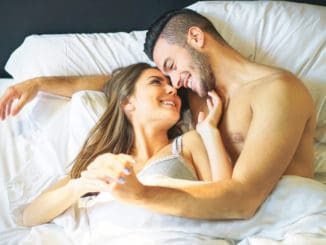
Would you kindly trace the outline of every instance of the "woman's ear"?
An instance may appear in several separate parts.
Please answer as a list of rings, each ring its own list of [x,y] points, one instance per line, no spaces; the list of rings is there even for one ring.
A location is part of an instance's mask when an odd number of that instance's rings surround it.
[[[128,98],[124,100],[121,104],[121,105],[123,109],[126,113],[133,111],[135,108],[134,104],[133,103],[131,98]]]
[[[205,40],[205,35],[204,31],[200,28],[196,26],[193,26],[188,29],[188,33],[187,40],[188,44],[194,48],[201,48],[204,46]]]
[[[135,107],[134,106],[132,103],[128,103],[124,106],[125,110],[129,111],[133,111]]]

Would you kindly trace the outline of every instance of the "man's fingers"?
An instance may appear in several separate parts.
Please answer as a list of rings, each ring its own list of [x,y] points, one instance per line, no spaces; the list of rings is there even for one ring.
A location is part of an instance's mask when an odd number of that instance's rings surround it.
[[[12,110],[11,111],[11,115],[14,116],[18,114],[27,102],[27,98],[23,96],[22,96],[14,106]]]
[[[13,96],[9,89],[7,90],[4,95],[0,98],[0,111],[1,119],[5,119],[8,114],[8,111],[10,111],[12,100],[13,102]],[[9,104],[9,109],[8,107]]]
[[[15,87],[11,86],[12,87],[9,87],[0,99],[0,109],[1,119],[5,119],[7,116],[12,115],[16,115],[26,103],[26,99],[22,98],[20,98],[20,96]],[[19,99],[18,103],[13,108],[13,103],[14,103],[16,99]]]

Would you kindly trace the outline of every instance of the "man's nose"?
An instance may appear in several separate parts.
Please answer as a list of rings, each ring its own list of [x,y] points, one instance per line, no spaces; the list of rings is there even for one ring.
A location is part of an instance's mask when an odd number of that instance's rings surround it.
[[[182,85],[180,78],[180,76],[174,71],[175,72],[171,72],[170,75],[170,79],[172,84],[174,88],[179,89]]]

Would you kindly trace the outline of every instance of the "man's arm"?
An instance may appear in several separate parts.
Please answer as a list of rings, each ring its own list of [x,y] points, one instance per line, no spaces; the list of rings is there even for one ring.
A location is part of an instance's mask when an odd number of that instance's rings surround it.
[[[17,115],[22,108],[30,101],[34,98],[39,91],[70,97],[71,97],[73,93],[83,90],[102,90],[106,82],[109,81],[110,77],[109,75],[96,75],[92,76],[81,76],[59,77],[39,77],[27,80],[9,87],[7,89],[0,99],[0,116],[3,121],[7,116],[12,115],[12,116]],[[18,100],[14,107],[12,107],[15,100]]]
[[[146,186],[142,192],[135,197],[125,201],[156,211],[174,215],[192,218],[211,219],[227,219],[248,218],[253,215],[275,186],[291,162],[295,161],[294,156],[308,121],[313,119],[314,115],[313,102],[304,87],[294,83],[276,82],[265,86],[252,97],[251,107],[252,113],[252,119],[243,149],[234,167],[232,179],[209,183],[202,183],[191,186],[174,188]]]
[[[109,75],[90,75],[88,76],[70,76],[66,77],[62,76],[52,77],[42,77],[31,79],[36,85],[39,91],[70,97],[76,92],[84,90],[92,90],[99,91],[103,90],[105,83],[109,81],[110,77]]]

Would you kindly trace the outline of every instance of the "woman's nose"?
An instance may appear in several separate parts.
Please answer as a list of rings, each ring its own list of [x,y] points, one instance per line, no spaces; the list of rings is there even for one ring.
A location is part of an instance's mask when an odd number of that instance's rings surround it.
[[[170,94],[176,95],[177,93],[177,89],[176,88],[172,86],[172,83],[171,85],[167,85],[167,93]]]

